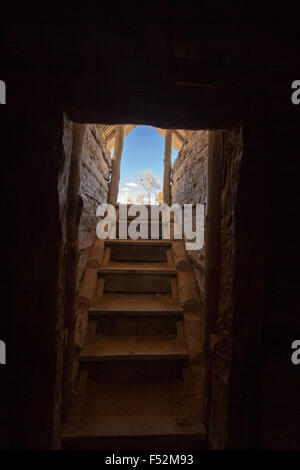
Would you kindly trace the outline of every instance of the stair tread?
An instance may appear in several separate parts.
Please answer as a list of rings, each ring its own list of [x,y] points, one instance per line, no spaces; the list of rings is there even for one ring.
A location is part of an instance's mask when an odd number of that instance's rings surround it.
[[[84,348],[79,357],[80,362],[85,362],[107,360],[141,360],[145,359],[149,360],[170,359],[188,359],[188,352],[186,348],[179,343],[176,336],[161,337],[155,336],[151,337],[125,336],[109,336],[98,334],[92,342]]]
[[[183,312],[182,307],[174,302],[170,294],[152,294],[124,293],[104,293],[99,304],[94,304],[90,310],[90,314],[101,313],[125,312],[132,313],[162,313],[174,312],[180,314]]]
[[[63,438],[75,436],[113,436],[178,435],[197,434],[199,439],[205,439],[206,435],[204,425],[200,421],[192,424],[180,424],[182,417],[183,393],[183,384],[181,379],[165,380],[145,380],[141,382],[134,381],[127,383],[104,382],[101,378],[88,378],[82,416],[71,412],[63,432]]]
[[[169,260],[171,240],[137,239],[105,239],[106,262],[97,269],[100,276],[97,292],[89,312],[90,328],[87,343],[79,355],[80,369],[86,378],[84,390],[80,386],[75,394],[72,406],[62,433],[62,448],[132,448],[136,445],[141,448],[197,448],[205,444],[206,436],[205,426],[200,420],[200,412],[187,398],[182,376],[183,370],[189,360],[189,351],[179,333],[183,318],[183,308],[172,296],[176,282],[177,271]]]
[[[149,274],[172,275],[177,275],[177,270],[173,268],[165,267],[155,267],[156,262],[152,263],[153,267],[148,266],[147,267],[148,263],[142,263],[121,262],[113,266],[102,267],[98,268],[98,272],[102,274]]]
[[[104,266],[110,268],[122,268],[126,262],[126,268],[137,270],[135,269],[164,269],[168,268],[168,265],[166,261],[120,261],[110,260],[108,266]]]
[[[205,427],[203,423],[192,425],[187,425],[181,426],[176,424],[166,427],[166,429],[162,429],[161,430],[162,426],[157,426],[157,428],[149,425],[148,430],[139,430],[138,428],[135,430],[131,428],[126,432],[126,429],[122,434],[117,431],[109,433],[102,428],[98,430],[95,428],[90,430],[86,429],[81,430],[81,429],[71,431],[70,429],[66,429],[62,434],[62,439],[67,439],[73,437],[81,438],[88,437],[111,437],[115,436],[119,437],[142,436],[178,436],[195,435],[201,440],[206,439],[206,434]]]
[[[149,239],[139,239],[135,240],[129,239],[108,239],[106,240],[105,241],[105,245],[109,246],[110,245],[146,245],[150,246],[155,245],[161,245],[170,247],[173,243],[170,241],[158,239],[157,240]]]

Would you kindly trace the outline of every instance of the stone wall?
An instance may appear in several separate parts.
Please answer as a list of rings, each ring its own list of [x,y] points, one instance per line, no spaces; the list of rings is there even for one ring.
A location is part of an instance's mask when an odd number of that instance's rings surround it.
[[[82,277],[91,245],[95,236],[97,206],[102,203],[107,202],[109,187],[108,183],[109,179],[111,164],[111,159],[110,154],[106,147],[100,126],[93,124],[86,126],[83,141],[80,176],[80,195],[82,207],[79,228],[79,257],[78,266],[77,287]]]
[[[207,159],[208,137],[208,131],[194,131],[191,136],[188,142],[182,146],[178,156],[173,165],[172,178],[172,199],[173,203],[187,204],[188,203],[204,203],[206,199]]]
[[[73,175],[71,171],[72,165],[73,124],[65,112],[63,116],[62,130],[59,136],[55,155],[59,165],[57,191],[58,197],[59,228],[60,240],[59,247],[58,280],[57,309],[58,311],[57,328],[58,344],[57,379],[58,385],[56,389],[54,417],[57,443],[58,448],[60,445],[60,426],[62,410],[69,398],[69,391],[73,385],[69,383],[65,360],[67,355],[66,353],[67,349],[64,343],[64,338],[66,333],[69,329],[68,319],[70,318],[69,311],[73,312],[74,302],[74,296],[67,279],[71,278],[68,274],[68,258],[70,254],[70,219],[69,215],[70,193],[70,183]]]
[[[207,182],[207,168],[208,146],[208,131],[194,131],[187,142],[182,147],[177,158],[174,163],[172,173],[172,203],[186,204],[190,203],[197,204],[206,202]],[[203,299],[204,279],[204,247],[200,250],[189,251],[188,254],[193,264],[195,274],[202,297]]]
[[[57,152],[59,164],[58,192],[60,216],[60,239],[58,293],[58,307],[61,324],[61,335],[64,339],[63,358],[59,364],[62,369],[62,417],[66,416],[71,399],[74,378],[73,372],[75,357],[75,337],[79,321],[75,301],[76,292],[85,267],[90,248],[95,237],[96,219],[96,212],[98,204],[107,201],[109,171],[110,173],[110,155],[106,148],[99,125],[80,125],[72,123],[65,113],[63,123],[63,131],[58,140]],[[60,397],[56,398],[56,405],[60,404]]]

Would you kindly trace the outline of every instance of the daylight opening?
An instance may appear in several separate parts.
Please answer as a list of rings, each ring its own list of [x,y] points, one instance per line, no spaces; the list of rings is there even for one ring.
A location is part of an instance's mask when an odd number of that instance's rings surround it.
[[[119,180],[117,191],[116,201],[111,201],[123,204],[142,204],[155,205],[164,203],[163,191],[164,181],[164,164],[166,149],[165,138],[166,130],[146,125],[124,125],[122,131],[122,136],[118,136],[118,126],[103,126],[103,131],[106,138],[107,147],[111,152],[112,162],[115,157],[119,160],[118,164],[119,168]],[[171,158],[169,172],[171,168],[185,139],[185,131],[176,131],[172,131],[172,137],[170,141]],[[117,153],[115,153],[116,145],[116,141],[118,146]],[[118,172],[116,167],[114,173]]]

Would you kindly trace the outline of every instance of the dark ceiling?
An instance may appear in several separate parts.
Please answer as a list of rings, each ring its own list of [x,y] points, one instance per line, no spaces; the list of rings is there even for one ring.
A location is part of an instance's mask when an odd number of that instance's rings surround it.
[[[4,42],[7,47],[4,57],[4,78],[30,93],[54,96],[75,121],[108,123],[148,123],[162,127],[187,128],[226,128],[238,120],[250,117],[292,116],[296,109],[291,109],[290,94],[291,81],[300,77],[300,65],[297,59],[300,43],[296,36],[298,27],[291,27],[297,20],[296,11],[283,12],[272,4],[272,10],[262,6],[258,10],[240,5],[236,10],[226,2],[199,2],[197,9],[189,2],[124,2],[120,3],[98,2],[96,7],[72,1],[72,9],[63,4],[58,8],[48,4],[29,16],[27,3],[8,14],[3,32]]]

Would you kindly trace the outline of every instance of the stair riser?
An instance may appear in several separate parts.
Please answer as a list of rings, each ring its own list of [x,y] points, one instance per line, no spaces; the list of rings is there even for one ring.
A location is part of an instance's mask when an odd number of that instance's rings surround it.
[[[134,261],[157,262],[167,262],[167,246],[147,246],[143,245],[139,246],[117,245],[115,246],[111,246],[110,260],[115,261]]]
[[[127,361],[90,362],[85,363],[81,363],[81,367],[87,368],[90,377],[101,377],[103,384],[108,383],[128,383],[128,385],[137,381],[150,380],[148,379],[159,380],[164,380],[167,378],[182,378],[182,371],[188,362],[184,360],[139,360],[131,361]]]
[[[180,450],[182,451],[203,450],[207,449],[207,444],[205,440],[199,439],[200,437],[191,433],[191,435],[166,435],[144,436],[122,436],[118,437],[114,436],[109,437],[105,436],[93,437],[71,437],[62,439],[62,450],[76,450],[80,449],[85,450],[105,450],[109,449],[128,450],[146,450],[144,449],[153,450]]]
[[[100,317],[96,317],[97,328],[97,333],[100,333],[113,336],[124,335],[138,336],[149,335],[157,336],[176,335],[177,331],[176,326],[176,321],[183,318],[179,316],[169,317],[161,317],[157,318],[152,316],[145,316],[141,317],[135,316],[102,316]]]
[[[102,274],[105,280],[104,288],[104,292],[118,292],[147,293],[169,293],[172,291],[171,286],[172,275],[148,274]]]

